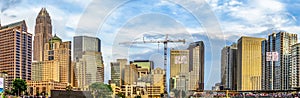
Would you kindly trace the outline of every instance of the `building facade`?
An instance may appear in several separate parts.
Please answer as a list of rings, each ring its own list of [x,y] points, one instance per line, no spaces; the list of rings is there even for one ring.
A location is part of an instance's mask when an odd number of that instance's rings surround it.
[[[193,91],[203,91],[204,89],[204,52],[204,45],[203,41],[197,41],[199,42],[194,42],[190,44],[188,49],[189,51],[189,83],[188,90]]]
[[[32,52],[32,34],[28,33],[27,31],[27,27],[25,22],[24,20],[22,21],[6,25],[0,27],[0,71],[5,72],[8,74],[7,78],[8,82],[8,86],[9,90],[12,86],[12,81],[17,78],[19,78],[25,80],[30,80],[31,78],[31,72]]]
[[[48,70],[43,73],[48,72],[50,73],[48,74],[46,74],[44,78],[46,79],[46,77],[52,77],[52,75],[55,80],[56,76],[60,77],[58,78],[59,82],[66,83],[71,83],[71,45],[71,41],[62,42],[62,40],[58,37],[55,34],[49,41],[49,42],[45,44],[44,49],[44,63],[45,63],[44,67],[47,68],[52,68],[56,70]],[[54,66],[54,65],[58,66],[57,68],[52,66]],[[56,73],[57,69],[59,71]]]
[[[131,85],[135,83],[133,82],[137,82],[138,78],[138,70],[137,65],[133,64],[129,64],[131,65],[126,65],[124,69],[124,74],[123,72],[124,76],[123,80],[124,78],[124,85]]]
[[[82,89],[83,90],[87,90],[90,84],[97,82],[104,82],[104,66],[102,57],[100,52],[91,52],[85,51],[82,56],[76,63],[76,69],[75,73],[76,73],[78,87]]]
[[[34,46],[33,53],[33,60],[36,61],[43,61],[44,59],[44,47],[45,43],[49,43],[48,42],[52,37],[52,28],[51,19],[49,14],[46,9],[47,8],[42,8],[38,14],[37,19],[36,17],[35,34],[34,39],[34,43],[33,48]]]
[[[291,89],[296,89],[300,88],[300,55],[299,57],[300,53],[300,43],[296,43],[298,44],[293,45],[291,49],[291,66],[290,81]]]
[[[237,49],[237,44],[233,43],[235,44],[230,45],[232,46],[227,46],[222,49],[221,56],[221,85],[224,86],[225,89],[236,90],[236,76],[237,72],[236,74],[237,60],[237,53],[236,55]]]
[[[261,78],[262,74],[261,69],[262,69],[261,64],[262,60],[261,51],[261,41],[265,39],[261,38],[259,38],[242,36],[238,41],[237,50],[237,90],[260,90],[261,88]]]
[[[96,37],[82,36],[75,36],[73,42],[74,40],[74,48],[73,52],[74,56],[73,58],[75,62],[75,75],[77,82],[78,86],[83,90],[87,90],[89,85],[95,82],[104,82],[104,67],[102,55],[101,50],[101,41],[100,39]]]
[[[78,61],[75,59],[79,59],[83,57],[81,56],[85,53],[84,52],[88,51],[95,52],[101,52],[101,41],[100,39],[96,37],[84,36],[76,36],[73,38],[74,46],[73,54],[74,56],[74,61]]]
[[[122,71],[120,67],[120,63],[118,62],[112,62],[110,63],[111,65],[111,84],[115,84],[116,86],[121,87],[121,71]]]
[[[265,90],[285,90],[290,89],[290,81],[289,79],[291,75],[290,76],[291,60],[291,46],[297,43],[297,34],[288,33],[286,32],[281,31],[277,33],[273,33],[269,35],[267,40],[262,41],[262,89]],[[271,58],[277,58],[277,60],[267,61],[268,58],[266,54],[269,52],[275,52],[279,55],[276,56]]]

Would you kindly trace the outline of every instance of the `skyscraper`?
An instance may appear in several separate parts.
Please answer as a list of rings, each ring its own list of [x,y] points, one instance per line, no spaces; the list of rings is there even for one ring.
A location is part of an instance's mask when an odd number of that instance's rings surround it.
[[[111,83],[113,83],[117,85],[115,86],[121,87],[121,72],[120,63],[118,62],[113,62],[109,63],[111,64]]]
[[[188,90],[193,91],[203,91],[204,89],[204,45],[203,41],[199,41],[190,44],[188,49],[189,51],[189,83]]]
[[[189,50],[171,50],[170,53],[170,81],[174,81],[175,82],[170,82],[170,90],[177,89],[177,90],[181,90],[185,91],[188,90],[188,81],[189,75],[188,77],[189,71]]]
[[[34,41],[34,45],[33,60],[36,61],[43,61],[44,59],[44,47],[45,43],[47,43],[52,36],[52,30],[51,19],[48,12],[47,12],[46,8],[42,8],[39,13],[36,19],[35,32]]]
[[[71,63],[71,41],[62,42],[62,40],[58,37],[55,34],[49,41],[49,42],[45,44],[44,49],[44,67],[47,71],[43,72],[51,72],[47,75],[45,75],[46,77],[43,78],[48,79],[50,78],[45,78],[51,76],[58,76],[59,78],[59,82],[66,83],[71,83]],[[56,69],[59,72],[55,72]],[[53,67],[53,66],[57,66],[58,67]],[[51,69],[53,70],[48,70]],[[54,75],[57,74],[59,75]]]
[[[96,37],[82,36],[75,36],[73,39],[74,43],[74,47],[73,54],[74,55],[73,59],[75,62],[77,58],[78,59],[81,58],[84,52],[87,51],[97,52],[101,52],[101,41],[100,39]]]
[[[262,78],[262,89],[265,90],[285,90],[290,89],[290,85],[289,81],[291,64],[291,58],[290,60],[291,54],[291,46],[297,43],[297,34],[293,34],[281,31],[277,33],[273,33],[268,36],[268,40],[266,40],[262,41]],[[278,60],[276,61],[268,61],[267,55],[267,52],[274,52],[278,53],[278,57],[277,55]]]
[[[31,79],[31,75],[32,49],[32,34],[28,33],[27,31],[27,27],[25,22],[24,20],[18,22],[6,25],[0,27],[0,71],[7,72],[8,76],[7,78],[8,82],[8,88],[12,88],[12,81],[17,78],[19,78],[25,80],[29,80]]]
[[[222,85],[227,89],[236,90],[236,76],[237,72],[236,74],[237,60],[237,53],[236,55],[237,50],[237,46],[235,43],[230,46],[227,46],[223,48],[221,54],[222,52],[221,57],[221,85]]]
[[[174,76],[181,74],[179,73],[187,74],[189,71],[189,50],[171,50],[170,53],[170,77],[176,77]]]
[[[261,41],[265,39],[261,38],[259,38],[242,36],[238,41],[237,58],[237,90],[260,90],[261,88],[261,64],[262,60],[261,53]]]
[[[298,44],[293,45],[291,51],[291,69],[290,80],[291,88],[299,88],[300,86],[300,55],[299,57],[300,53],[300,43],[296,43]]]
[[[78,87],[82,89],[83,90],[87,90],[90,84],[97,82],[104,82],[104,68],[101,53],[99,52],[88,52],[88,51],[83,53],[82,58],[79,59],[76,63],[76,74],[78,82]]]
[[[104,82],[104,67],[102,55],[101,50],[101,44],[100,39],[96,37],[82,36],[75,36],[74,39],[74,52],[73,50],[75,64],[76,68],[75,70],[76,72],[75,76],[77,80],[79,88],[84,89],[82,90],[87,90],[89,85],[95,82]]]

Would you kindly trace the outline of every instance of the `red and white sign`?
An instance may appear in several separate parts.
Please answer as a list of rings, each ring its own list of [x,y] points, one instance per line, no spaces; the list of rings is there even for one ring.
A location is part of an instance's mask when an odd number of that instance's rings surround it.
[[[276,52],[267,52],[266,55],[266,61],[278,61],[278,53]]]
[[[0,78],[0,88],[4,88],[4,78]]]

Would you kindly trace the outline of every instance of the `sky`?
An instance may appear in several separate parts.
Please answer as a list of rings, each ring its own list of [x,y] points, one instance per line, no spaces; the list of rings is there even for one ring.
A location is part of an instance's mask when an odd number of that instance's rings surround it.
[[[204,41],[205,47],[205,89],[210,89],[216,83],[220,82],[220,57],[221,50],[225,45],[230,45],[238,40],[242,36],[250,36],[266,38],[269,33],[280,30],[298,34],[300,30],[299,15],[300,1],[294,0],[0,0],[0,14],[1,24],[4,25],[22,20],[26,21],[29,33],[34,34],[35,18],[42,7],[45,7],[51,16],[53,29],[53,33],[60,37],[65,41],[72,41],[74,36],[85,35],[97,37],[101,39],[101,45],[104,61],[105,69],[105,79],[106,83],[110,79],[110,75],[106,73],[110,73],[110,63],[119,58],[127,58],[130,60],[144,59],[153,60],[156,67],[163,67],[163,45],[154,43],[129,45],[120,45],[119,42],[129,42],[147,40],[164,40],[167,33],[170,40],[186,39],[187,43],[172,43],[168,44],[169,49],[186,49],[189,43],[197,41]]]

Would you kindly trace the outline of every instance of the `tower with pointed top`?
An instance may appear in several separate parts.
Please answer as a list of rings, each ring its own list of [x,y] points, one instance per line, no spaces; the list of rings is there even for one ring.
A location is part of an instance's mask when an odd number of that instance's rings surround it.
[[[45,43],[48,43],[49,39],[53,38],[52,37],[52,28],[51,19],[48,12],[47,12],[46,8],[42,8],[39,13],[36,19],[35,31],[34,42],[33,61],[43,61],[44,59],[44,48]]]

